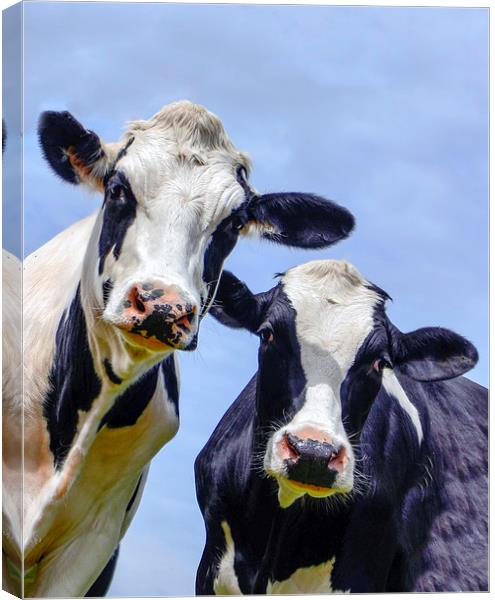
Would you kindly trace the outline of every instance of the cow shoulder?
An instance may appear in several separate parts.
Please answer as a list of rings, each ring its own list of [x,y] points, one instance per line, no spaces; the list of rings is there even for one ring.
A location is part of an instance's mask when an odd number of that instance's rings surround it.
[[[51,369],[55,346],[55,334],[64,310],[70,305],[81,276],[83,255],[88,242],[96,217],[96,213],[69,227],[26,258],[24,265],[23,283],[24,287],[23,325],[24,341],[24,358],[26,366],[24,373],[24,403],[29,415],[36,419],[41,418],[42,404],[48,390],[48,375]]]
[[[6,250],[2,250],[2,374],[2,387],[3,413],[20,417],[21,411],[21,310],[21,262],[17,257]]]
[[[22,534],[22,471],[21,467],[22,457],[22,407],[21,334],[21,264],[18,258],[4,249],[2,255],[2,323],[3,327],[2,348],[2,419],[3,440],[2,447],[3,489],[3,522],[6,553],[14,556],[19,552]]]
[[[195,460],[195,471],[198,500],[202,511],[206,506],[218,501],[220,491],[223,498],[227,494],[232,494],[235,498],[243,493],[242,482],[246,481],[250,474],[254,408],[255,404],[256,374],[227,411],[220,421],[205,445]],[[237,478],[231,478],[232,469],[234,465]]]
[[[235,544],[232,535],[231,527],[227,521],[223,519],[221,526],[224,536],[224,548],[217,566],[216,576],[213,581],[213,590],[216,595],[242,595],[237,574],[235,568]]]
[[[400,375],[401,384],[408,396],[423,414],[424,440],[419,458],[414,465],[409,465],[410,477],[400,502],[401,526],[401,539],[407,553],[415,558],[407,561],[409,587],[418,591],[443,591],[448,588],[463,591],[485,589],[487,572],[488,540],[487,390],[481,386],[463,377],[433,382],[419,382]]]

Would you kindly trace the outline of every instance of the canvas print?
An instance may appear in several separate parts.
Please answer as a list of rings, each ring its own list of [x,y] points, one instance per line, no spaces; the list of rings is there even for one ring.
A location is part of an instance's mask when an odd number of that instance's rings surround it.
[[[486,591],[488,587],[488,9],[480,8],[70,2],[23,2],[3,12],[3,490],[3,590],[20,598]]]

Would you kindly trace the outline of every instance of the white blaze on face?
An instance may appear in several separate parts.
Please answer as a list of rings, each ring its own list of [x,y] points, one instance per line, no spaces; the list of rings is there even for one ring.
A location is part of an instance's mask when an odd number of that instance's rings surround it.
[[[284,289],[296,312],[296,332],[301,351],[301,361],[306,380],[304,404],[289,423],[270,437],[264,463],[266,472],[277,478],[279,485],[279,501],[282,507],[287,507],[305,493],[316,496],[328,495],[332,493],[350,491],[353,486],[354,456],[342,422],[340,388],[359,349],[373,328],[374,307],[381,299],[354,267],[342,261],[323,260],[311,262],[289,270],[282,279]],[[347,461],[342,473],[338,474],[334,484],[334,492],[320,492],[295,486],[284,477],[284,461],[279,457],[277,447],[286,432],[295,434],[304,428],[320,430],[334,446],[344,445],[346,451]]]
[[[198,317],[208,297],[208,285],[212,281],[205,281],[204,266],[206,252],[218,225],[246,200],[245,191],[236,178],[240,164],[249,171],[249,159],[232,145],[217,117],[202,107],[188,102],[178,102],[167,106],[149,120],[131,122],[120,146],[125,147],[128,140],[134,139],[116,164],[116,173],[123,176],[132,193],[131,216],[117,236],[121,245],[118,258],[114,257],[115,244],[106,254],[100,275],[99,243],[105,217],[105,208],[99,214],[85,254],[81,287],[84,307],[92,307],[86,313],[92,353],[100,364],[105,356],[112,356],[112,368],[121,379],[138,375],[136,364],[148,368],[146,361],[155,361],[157,353],[170,351],[166,344],[152,351],[139,345],[142,341],[139,335],[130,340],[118,328],[130,327],[131,318],[124,310],[142,284],[152,284],[155,290],[163,290],[163,306],[188,307]],[[197,317],[189,321],[187,333],[183,334],[185,343],[193,340],[200,322]],[[103,286],[105,282],[112,282],[106,304],[103,308]],[[127,344],[139,339],[138,347]]]
[[[149,120],[131,122],[123,142],[131,138],[135,139],[115,167],[127,180],[137,203],[135,216],[126,231],[119,258],[115,260],[111,250],[106,257],[102,276],[93,285],[96,299],[101,297],[101,282],[111,278],[113,288],[103,317],[109,322],[118,322],[123,301],[136,282],[157,281],[169,286],[178,286],[192,302],[199,306],[201,299],[207,296],[206,282],[202,280],[204,256],[212,234],[220,223],[245,201],[245,193],[237,180],[237,167],[242,164],[247,171],[250,163],[245,155],[237,151],[227,136],[219,119],[204,108],[189,102],[178,102],[167,106]],[[103,214],[100,214],[91,243],[93,249],[86,262],[85,274],[90,277],[97,272],[98,246]]]

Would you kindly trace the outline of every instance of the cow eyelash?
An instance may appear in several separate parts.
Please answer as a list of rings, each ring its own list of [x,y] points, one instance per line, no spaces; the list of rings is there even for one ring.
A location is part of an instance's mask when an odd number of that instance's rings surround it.
[[[241,209],[233,213],[230,218],[230,226],[234,231],[238,231],[242,230],[245,226],[248,220],[248,218],[244,210]]]
[[[232,222],[232,227],[234,230],[239,231],[243,229],[245,225],[245,222],[240,215],[235,215],[232,219],[231,224]]]
[[[119,205],[124,205],[127,201],[127,195],[125,186],[119,183],[109,188],[108,191],[109,198],[114,204]]]
[[[268,324],[261,326],[257,333],[260,338],[262,342],[269,344],[269,343],[273,342],[274,336],[273,328]]]
[[[111,197],[113,198],[117,197],[121,195],[125,192],[124,186],[122,184],[118,183],[111,186],[108,191]]]
[[[384,368],[392,368],[392,364],[388,358],[382,356],[382,357],[377,358],[372,364],[372,370],[376,372],[376,373],[380,373],[382,372]]]

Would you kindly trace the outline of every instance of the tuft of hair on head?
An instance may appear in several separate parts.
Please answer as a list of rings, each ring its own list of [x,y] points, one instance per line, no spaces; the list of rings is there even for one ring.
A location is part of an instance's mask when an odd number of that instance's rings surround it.
[[[213,152],[224,153],[231,157],[237,165],[241,165],[249,176],[251,169],[251,161],[248,155],[237,150],[226,133],[221,120],[214,114],[199,104],[195,104],[188,100],[181,100],[166,105],[148,120],[136,120],[127,122],[127,135],[144,135],[151,130],[156,131],[171,142],[176,144],[179,161],[202,166],[208,162],[208,153]]]
[[[204,107],[186,100],[169,103],[147,120],[132,121],[128,123],[128,130],[135,133],[144,132],[153,128],[169,131],[180,144],[209,150],[224,149],[231,151],[235,150],[226,133],[220,119]]]
[[[333,259],[322,259],[308,262],[288,270],[282,280],[284,284],[293,283],[301,289],[305,289],[308,294],[320,297],[324,297],[329,304],[344,304],[365,301],[384,301],[388,296],[384,291],[370,283],[353,265],[346,261]]]
[[[351,264],[344,260],[330,259],[323,259],[308,262],[288,270],[304,274],[312,279],[323,280],[331,279],[338,277],[339,279],[344,278],[346,282],[353,286],[366,285],[367,282],[358,270]]]
[[[384,290],[378,286],[370,282],[369,281],[366,287],[367,287],[372,291],[375,293],[385,302],[388,300],[393,302],[393,298]]]

